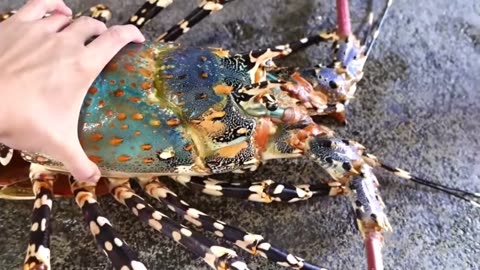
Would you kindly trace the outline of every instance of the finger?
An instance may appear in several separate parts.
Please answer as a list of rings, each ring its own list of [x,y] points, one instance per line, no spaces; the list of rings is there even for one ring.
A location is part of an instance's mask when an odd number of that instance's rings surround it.
[[[54,14],[42,20],[41,21],[41,27],[42,27],[49,32],[55,33],[60,31],[66,27],[72,21],[71,18],[62,14]]]
[[[76,179],[80,181],[92,182],[96,182],[100,179],[101,174],[96,164],[95,164],[89,159],[80,145],[80,143],[76,143],[75,145],[69,145],[68,148],[63,148],[66,150],[59,155],[59,160],[63,163],[65,167],[72,175]]]
[[[66,16],[71,16],[72,12],[70,8],[67,7],[65,3],[61,0],[30,0],[22,7],[18,11],[12,18],[14,18],[26,21],[31,21],[38,20],[44,17],[47,13],[51,12],[55,12],[63,14]]]
[[[99,67],[98,73],[124,46],[131,42],[142,42],[146,40],[138,28],[132,25],[124,25],[122,26],[114,26],[110,28],[90,43],[87,46],[91,54],[96,56],[91,60],[96,62],[92,63],[93,65]]]
[[[98,36],[107,31],[107,27],[104,23],[92,18],[83,16],[74,21],[61,32],[67,34],[68,34],[85,42],[95,36]]]

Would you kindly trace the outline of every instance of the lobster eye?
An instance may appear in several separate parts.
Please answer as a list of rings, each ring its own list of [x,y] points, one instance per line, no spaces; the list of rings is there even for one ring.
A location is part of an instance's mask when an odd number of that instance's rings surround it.
[[[337,89],[338,87],[338,85],[335,81],[331,80],[329,82],[329,86],[333,89]]]

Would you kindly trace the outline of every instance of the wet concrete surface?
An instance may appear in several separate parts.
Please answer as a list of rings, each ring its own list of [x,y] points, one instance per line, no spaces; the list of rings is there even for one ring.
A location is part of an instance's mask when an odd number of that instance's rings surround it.
[[[398,0],[394,4],[365,69],[365,77],[359,86],[358,95],[348,108],[349,125],[334,127],[341,135],[362,142],[373,153],[390,163],[451,186],[480,191],[480,159],[479,153],[480,113],[480,2],[472,0],[432,0],[418,1]],[[382,194],[394,231],[387,235],[383,251],[386,269],[480,269],[480,210],[449,196],[402,180],[382,171],[378,171]],[[282,204],[264,205],[223,198],[214,198],[192,192],[172,184],[173,189],[192,205],[213,216],[250,231],[262,234],[273,243],[313,263],[333,269],[366,269],[361,238],[354,226],[347,198],[322,198],[290,205]],[[237,0],[178,40],[183,44],[229,48],[235,52],[281,43],[313,33],[334,22],[334,1],[306,0]],[[140,223],[123,207],[107,196],[100,199],[101,205],[118,231],[138,253],[140,258],[149,269],[208,269],[206,265],[179,246]],[[82,220],[80,212],[73,200],[55,200],[51,249],[53,269],[110,269],[111,265],[94,243]],[[0,201],[0,269],[19,269],[27,246],[31,202]],[[273,161],[260,169],[256,177],[268,176],[278,181],[293,183],[313,183],[325,177],[315,165],[305,160]],[[189,12],[198,2],[190,0],[178,0],[143,30],[151,38],[161,33]],[[318,46],[294,56],[281,64],[307,66],[328,60],[328,46]],[[109,1],[105,3],[114,9],[114,22],[124,22],[143,1]],[[252,269],[281,269],[273,264],[238,251]],[[352,2],[353,23],[358,26],[367,5],[357,0]],[[74,10],[83,10],[97,1],[67,1]],[[5,0],[0,3],[0,9],[18,7],[18,0]],[[375,10],[380,11],[384,3],[375,0]],[[165,206],[151,202],[168,213]]]

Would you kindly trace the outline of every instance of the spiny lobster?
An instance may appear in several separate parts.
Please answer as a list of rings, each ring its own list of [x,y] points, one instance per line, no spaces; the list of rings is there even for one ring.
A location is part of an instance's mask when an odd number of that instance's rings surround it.
[[[401,177],[448,193],[478,205],[467,196],[479,198],[476,194],[452,188],[412,176],[407,172],[385,164],[369,153],[359,143],[339,138],[328,128],[317,123],[311,116],[328,115],[344,121],[344,107],[355,92],[356,85],[363,75],[363,67],[391,2],[387,3],[380,20],[374,24],[370,19],[366,20],[363,40],[351,34],[347,1],[337,1],[338,27],[337,32],[326,32],[284,45],[233,55],[221,49],[187,47],[161,42],[175,40],[203,18],[232,1],[206,1],[184,20],[158,38],[157,43],[127,46],[105,69],[89,90],[80,119],[80,137],[85,150],[100,167],[109,192],[143,221],[170,237],[203,259],[214,269],[248,269],[233,250],[221,246],[171,219],[151,206],[131,189],[129,178],[135,178],[148,195],[161,201],[191,224],[213,232],[252,254],[263,256],[283,266],[299,269],[321,269],[298,257],[278,249],[259,235],[248,233],[215,219],[191,207],[169,190],[158,176],[166,175],[185,185],[214,196],[228,196],[266,203],[285,201],[294,202],[318,196],[348,195],[351,200],[359,228],[365,240],[369,269],[382,269],[380,250],[383,231],[390,229],[377,188],[378,183],[372,172],[372,167],[380,167]],[[117,269],[141,269],[145,268],[130,248],[113,230],[108,220],[101,214],[95,198],[96,186],[73,179],[56,179],[56,173],[66,174],[61,164],[39,153],[21,152],[22,158],[31,163],[30,172],[35,200],[29,247],[25,264],[26,269],[49,268],[49,223],[53,195],[65,195],[64,184],[69,183],[76,202],[81,208],[90,230]],[[265,160],[305,156],[327,171],[333,181],[308,185],[294,185],[268,180],[250,183],[232,183],[215,180],[211,175],[242,170],[255,170]],[[278,67],[271,61],[324,41],[334,41],[334,59],[330,65],[303,69]],[[147,1],[128,22],[142,27],[173,1]],[[24,179],[16,178],[3,187],[1,196],[10,199],[22,199]],[[103,20],[111,16],[102,5],[91,10],[91,16]],[[11,149],[2,147],[2,163],[9,163],[12,153]]]

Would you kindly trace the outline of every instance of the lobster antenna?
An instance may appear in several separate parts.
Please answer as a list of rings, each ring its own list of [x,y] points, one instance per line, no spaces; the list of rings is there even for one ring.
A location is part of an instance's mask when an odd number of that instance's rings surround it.
[[[366,12],[367,15],[363,18],[362,22],[354,31],[354,35],[358,37],[359,35],[360,37],[360,32],[363,32],[363,35],[364,39],[361,44],[364,44],[366,40],[365,40],[370,34],[372,30],[373,18],[373,0],[369,0]],[[366,27],[367,25],[367,29],[362,31],[362,29]]]
[[[386,16],[393,2],[393,0],[387,0],[386,6],[385,7],[381,14],[380,19],[381,20],[377,21],[374,25],[373,24],[370,31],[369,31],[371,35],[370,38],[366,37],[365,42],[365,49],[366,47],[365,53],[365,57],[369,57],[368,56],[378,36],[382,26],[387,16]],[[368,38],[369,39],[371,40],[367,42]]]
[[[396,175],[397,176],[424,186],[427,186],[433,189],[438,190],[474,205],[476,207],[480,207],[480,203],[475,199],[480,199],[480,193],[475,193],[463,190],[456,188],[449,187],[445,185],[438,183],[413,175],[406,171],[386,164],[378,160],[378,158],[372,154],[364,153],[363,155],[369,160],[374,162],[376,166],[378,166]],[[469,198],[473,197],[474,199]]]

